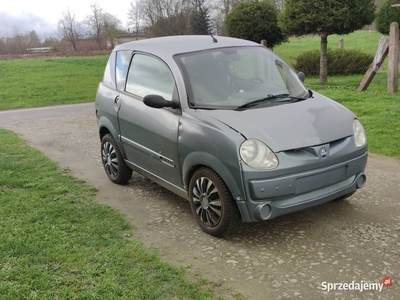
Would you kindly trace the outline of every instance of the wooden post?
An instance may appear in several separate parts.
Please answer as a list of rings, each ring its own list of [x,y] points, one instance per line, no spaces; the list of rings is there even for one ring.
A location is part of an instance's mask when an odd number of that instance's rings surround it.
[[[264,40],[261,40],[260,44],[272,51],[273,51],[273,48],[270,47],[269,49],[267,46],[267,40],[263,39]]]
[[[375,76],[377,71],[378,71],[385,59],[388,54],[389,48],[389,43],[387,40],[382,47],[382,52],[380,58],[372,63],[362,79],[357,88],[357,91],[363,91],[367,90],[368,87],[372,81]]]
[[[398,90],[398,71],[399,49],[399,26],[397,22],[393,22],[390,26],[389,43],[389,57],[388,70],[387,91],[390,93],[396,93]]]
[[[261,45],[264,45],[262,46],[267,47],[267,40],[263,39],[262,41],[261,39]]]
[[[344,47],[344,41],[345,40],[341,39],[340,38],[338,48],[341,49],[345,48]]]

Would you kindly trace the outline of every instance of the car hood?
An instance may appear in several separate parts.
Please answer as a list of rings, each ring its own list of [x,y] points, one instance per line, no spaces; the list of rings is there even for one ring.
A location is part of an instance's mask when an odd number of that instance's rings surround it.
[[[314,97],[303,101],[272,106],[253,108],[241,111],[227,110],[205,110],[203,113],[223,123],[242,134],[247,139],[253,138],[261,140],[265,143],[275,152],[325,144],[345,137],[353,135],[353,131],[352,126],[355,115],[345,107],[315,92]]]

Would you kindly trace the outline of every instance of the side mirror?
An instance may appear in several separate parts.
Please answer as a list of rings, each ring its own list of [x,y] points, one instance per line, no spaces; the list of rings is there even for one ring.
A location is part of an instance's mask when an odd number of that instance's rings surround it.
[[[144,104],[150,107],[155,108],[163,108],[167,107],[176,108],[180,107],[178,102],[173,100],[171,101],[165,100],[162,96],[156,95],[146,95],[143,99]]]
[[[305,74],[304,73],[300,71],[297,75],[300,80],[300,81],[304,83],[305,79]]]

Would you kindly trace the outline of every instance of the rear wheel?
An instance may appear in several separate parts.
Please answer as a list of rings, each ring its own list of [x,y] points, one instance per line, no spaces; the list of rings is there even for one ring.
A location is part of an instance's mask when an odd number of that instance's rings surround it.
[[[221,178],[213,170],[206,168],[201,168],[194,173],[190,181],[189,188],[189,194],[192,211],[198,223],[202,230],[211,235],[218,237],[223,237],[231,235],[238,229],[240,222],[240,214],[237,206],[228,188]]]
[[[126,184],[130,179],[132,174],[132,170],[127,166],[124,160],[120,150],[116,142],[111,134],[106,134],[102,139],[101,145],[101,149],[102,161],[106,173],[111,181],[118,184]]]

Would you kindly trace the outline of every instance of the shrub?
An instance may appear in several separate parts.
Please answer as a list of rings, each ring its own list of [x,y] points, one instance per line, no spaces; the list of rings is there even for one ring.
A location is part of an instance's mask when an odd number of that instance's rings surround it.
[[[327,55],[328,63],[328,75],[341,75],[364,74],[374,59],[373,55],[361,52],[357,50],[333,49],[328,49]],[[320,69],[320,50],[312,50],[300,54],[296,59],[294,65],[295,69],[303,72],[307,75],[319,75]]]
[[[400,9],[398,8],[392,8],[391,5],[399,3],[399,1],[397,0],[385,0],[384,4],[381,6],[378,12],[376,20],[376,27],[379,32],[383,34],[389,34],[390,28],[391,23],[394,22],[400,23]]]
[[[251,1],[249,2],[240,2],[234,5],[231,11],[226,18],[224,27],[229,36],[248,40],[259,43],[263,39],[267,40],[268,47],[272,48],[288,40],[286,36],[278,25],[278,19],[279,11],[274,5],[267,1]]]

